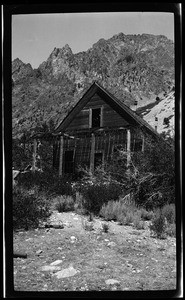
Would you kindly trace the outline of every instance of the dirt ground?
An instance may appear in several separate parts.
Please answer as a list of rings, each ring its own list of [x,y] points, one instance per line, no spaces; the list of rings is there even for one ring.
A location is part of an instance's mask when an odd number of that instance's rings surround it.
[[[142,230],[137,230],[131,226],[122,226],[113,221],[109,222],[109,229],[107,233],[101,231],[103,219],[93,218],[93,231],[84,230],[84,221],[86,217],[71,212],[67,213],[59,213],[55,211],[50,218],[51,222],[64,224],[64,228],[60,229],[45,227],[30,231],[21,231],[14,233],[14,251],[27,253],[27,258],[14,258],[14,289],[17,291],[108,291],[112,290],[125,291],[140,291],[171,290],[176,289],[176,239],[172,237],[168,237],[160,240],[152,237],[148,226],[148,222],[145,222],[146,228]],[[56,273],[60,270],[67,269],[70,267],[76,270],[75,274],[61,278],[57,278]],[[43,267],[48,266],[56,262],[57,267],[43,272]]]

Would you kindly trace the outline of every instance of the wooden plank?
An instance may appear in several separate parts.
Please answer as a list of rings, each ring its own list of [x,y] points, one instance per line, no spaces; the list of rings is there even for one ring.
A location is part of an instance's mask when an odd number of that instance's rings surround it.
[[[78,114],[71,123],[75,121],[78,122],[85,121],[83,120],[88,120],[89,118],[89,111],[88,114]]]
[[[94,160],[95,146],[95,137],[94,133],[92,133],[91,138],[91,146],[90,161],[90,172],[93,173],[94,171]]]
[[[87,105],[83,108],[87,110],[87,109],[92,108],[97,108],[101,107],[105,105],[105,102],[103,101],[97,101],[91,102],[91,100],[88,104],[87,102]]]
[[[75,125],[74,123],[68,127],[68,130],[72,131],[77,130],[87,129],[85,130],[89,129],[89,120],[87,124],[79,125],[80,124]]]
[[[103,124],[104,114],[104,108],[102,105],[101,109],[100,120],[100,127],[103,127],[104,123]]]
[[[142,152],[144,152],[144,148],[145,140],[144,134],[142,134]]]
[[[108,133],[108,142],[107,155],[106,160],[108,160],[110,153],[110,133]]]
[[[131,167],[130,166],[131,160],[131,133],[130,129],[127,129],[127,168]]]
[[[103,104],[104,106],[106,102],[99,96],[96,94],[92,97],[91,98],[84,108],[87,109],[91,107],[99,107],[100,105],[100,108]]]
[[[62,135],[60,138],[60,149],[59,164],[59,176],[62,176],[63,166],[63,158],[64,144],[64,138]]]
[[[92,109],[89,109],[89,128],[92,128]]]
[[[128,125],[128,122],[119,114],[110,106],[107,104],[106,103],[103,107],[103,124],[105,127],[108,126],[114,126],[116,124],[118,126],[123,126]]]

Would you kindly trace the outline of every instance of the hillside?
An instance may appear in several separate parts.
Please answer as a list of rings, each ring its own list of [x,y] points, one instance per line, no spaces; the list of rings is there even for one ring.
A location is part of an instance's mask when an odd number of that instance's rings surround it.
[[[85,52],[73,53],[69,45],[66,45],[62,48],[55,48],[49,56],[37,69],[33,69],[30,64],[25,64],[18,58],[12,62],[12,111],[13,133],[13,137],[20,137],[24,131],[30,131],[44,122],[48,123],[51,119],[56,126],[64,117],[67,113],[82,96],[83,94],[95,80],[119,99],[129,106],[133,105],[136,99],[138,103],[138,107],[142,107],[155,102],[156,97],[161,93],[169,93],[174,85],[174,45],[172,41],[163,36],[156,36],[147,34],[137,35],[126,35],[120,33],[107,40],[101,39]],[[152,116],[148,113],[144,118],[152,125]]]
[[[174,129],[175,123],[174,117],[175,113],[175,93],[173,89],[167,93],[163,94],[160,94],[159,100],[149,104],[141,108],[137,108],[137,113],[145,120],[154,128],[156,127],[158,133],[162,133],[166,133],[164,134],[170,137],[174,137],[175,131],[175,127]]]

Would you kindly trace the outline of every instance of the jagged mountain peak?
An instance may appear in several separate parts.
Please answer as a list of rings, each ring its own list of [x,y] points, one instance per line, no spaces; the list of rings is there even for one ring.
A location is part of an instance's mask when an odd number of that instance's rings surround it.
[[[65,46],[61,48],[57,48],[55,47],[50,56],[51,57],[57,57],[59,58],[63,56],[68,56],[73,54],[72,50],[68,44],[65,45]]]
[[[17,58],[13,60],[12,65],[19,64],[20,65],[25,64],[18,58]]]
[[[33,69],[30,63],[25,64],[18,58],[16,58],[12,63],[12,76],[13,82],[19,81],[19,82],[25,78],[26,78],[32,74],[33,73]]]
[[[173,42],[163,36],[156,36],[147,34],[139,35],[126,35],[121,32],[108,39],[101,38],[86,51],[73,54],[73,53],[68,43],[61,48],[54,48],[47,60],[40,64],[38,69],[33,70],[30,64],[24,64],[21,60],[17,59],[12,62],[13,94],[13,127],[15,135],[25,129],[33,128],[40,122],[47,121],[52,119],[56,122],[61,121],[66,114],[70,109],[80,98],[84,92],[93,81],[97,81],[119,99],[129,106],[133,105],[137,99],[139,108],[152,102],[161,92],[168,92],[174,84],[174,47]]]
[[[25,63],[21,60],[18,58],[17,58],[13,60],[12,64],[13,72],[16,68],[17,69],[21,67],[24,67],[32,69],[32,67],[30,63]]]

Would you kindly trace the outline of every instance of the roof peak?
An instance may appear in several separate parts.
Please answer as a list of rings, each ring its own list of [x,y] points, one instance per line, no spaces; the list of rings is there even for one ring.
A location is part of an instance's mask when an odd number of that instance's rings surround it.
[[[86,104],[92,97],[95,93],[99,91],[99,92],[104,99],[102,99],[106,102],[123,117],[123,116],[129,120],[130,124],[136,124],[133,126],[137,126],[142,127],[149,131],[152,134],[159,137],[159,134],[144,120],[133,111],[127,105],[123,103],[103,87],[96,81],[94,81],[82,97],[68,114],[64,119],[57,127],[54,132],[59,132],[63,130],[64,131],[70,123],[71,121],[76,115]]]

